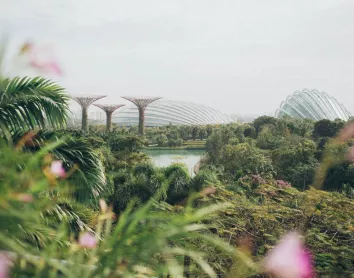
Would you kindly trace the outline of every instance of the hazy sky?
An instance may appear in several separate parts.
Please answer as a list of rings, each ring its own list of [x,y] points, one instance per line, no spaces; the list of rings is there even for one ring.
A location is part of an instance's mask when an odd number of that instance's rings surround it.
[[[0,27],[11,36],[14,44],[27,39],[37,42],[49,42],[54,46],[66,74],[58,80],[73,94],[107,94],[108,98],[99,102],[121,103],[120,95],[153,95],[199,103],[219,109],[225,113],[248,114],[273,113],[285,97],[298,89],[316,88],[335,97],[354,113],[354,104],[352,100],[354,88],[354,0],[155,0],[0,0]]]

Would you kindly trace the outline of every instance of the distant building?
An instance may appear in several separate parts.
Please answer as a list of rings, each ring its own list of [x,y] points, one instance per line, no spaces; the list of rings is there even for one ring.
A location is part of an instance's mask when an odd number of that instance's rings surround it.
[[[309,90],[305,89],[301,91],[296,91],[293,95],[289,96],[285,101],[281,103],[280,108],[276,111],[275,116],[279,118],[281,117],[288,116],[298,118],[307,118],[315,120],[327,119],[331,120],[340,119],[347,121],[351,116],[351,115],[345,107],[334,98],[330,96],[324,92],[320,92],[316,90]]]
[[[231,115],[230,115],[234,122],[235,121],[236,121],[240,123],[248,123],[252,122],[252,121],[260,116],[261,115],[245,115],[237,114],[233,114]]]

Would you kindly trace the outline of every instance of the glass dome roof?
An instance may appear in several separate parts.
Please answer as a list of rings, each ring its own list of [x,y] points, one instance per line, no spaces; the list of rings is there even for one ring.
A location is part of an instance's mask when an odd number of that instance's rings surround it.
[[[276,112],[275,116],[279,118],[281,117],[288,116],[298,118],[309,118],[315,120],[327,119],[331,120],[340,119],[347,121],[351,115],[345,107],[334,98],[330,96],[324,92],[320,92],[316,90],[309,90],[305,89],[301,91],[296,91],[293,95],[289,96],[285,101],[281,103],[280,108]]]
[[[233,122],[230,116],[223,113],[215,109],[193,103],[182,101],[177,101],[165,99],[160,99],[148,105],[145,114],[145,126],[160,126],[172,124],[175,125],[195,125],[218,124],[225,124]],[[118,112],[114,116],[113,121],[119,125],[124,126],[134,126],[138,125],[138,108],[133,104],[129,104],[116,111]]]

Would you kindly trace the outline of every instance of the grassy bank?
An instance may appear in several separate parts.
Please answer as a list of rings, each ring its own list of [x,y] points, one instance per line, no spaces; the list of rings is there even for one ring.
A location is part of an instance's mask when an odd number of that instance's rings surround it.
[[[205,141],[203,140],[187,140],[189,141],[185,141],[182,146],[176,146],[172,147],[166,146],[150,146],[146,149],[155,150],[205,150]]]
[[[187,146],[171,147],[160,147],[150,146],[144,149],[151,150],[205,150],[205,147],[203,146],[191,146],[185,145]]]

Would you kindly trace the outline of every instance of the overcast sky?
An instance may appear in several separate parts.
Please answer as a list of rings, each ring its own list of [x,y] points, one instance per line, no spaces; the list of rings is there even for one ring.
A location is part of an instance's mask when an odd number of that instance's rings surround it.
[[[58,80],[73,94],[107,94],[108,98],[99,102],[121,103],[120,95],[151,95],[199,103],[219,109],[225,113],[246,114],[272,114],[282,101],[296,90],[305,88],[322,90],[335,97],[354,113],[353,92],[354,88],[354,0],[123,0],[0,0],[0,25],[16,44],[27,39],[37,42],[50,42],[54,47],[66,74]]]

